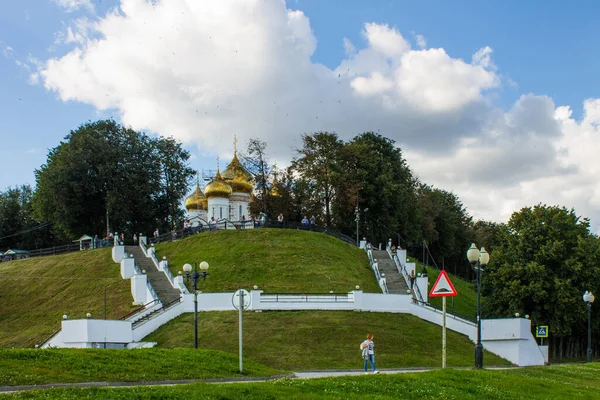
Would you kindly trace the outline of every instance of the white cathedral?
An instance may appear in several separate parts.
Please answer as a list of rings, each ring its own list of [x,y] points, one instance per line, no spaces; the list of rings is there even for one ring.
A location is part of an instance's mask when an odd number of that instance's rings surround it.
[[[218,167],[215,178],[202,191],[198,182],[195,190],[185,201],[185,206],[188,212],[191,227],[204,226],[210,224],[213,218],[218,223],[226,220],[236,223],[245,219],[249,224],[244,224],[247,229],[253,227],[250,216],[250,201],[254,186],[253,176],[244,168],[237,157],[237,150],[234,141],[234,157],[222,174]]]

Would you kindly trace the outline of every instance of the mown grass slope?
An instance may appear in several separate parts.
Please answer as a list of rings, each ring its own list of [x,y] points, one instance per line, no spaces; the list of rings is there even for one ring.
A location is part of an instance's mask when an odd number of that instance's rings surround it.
[[[286,229],[253,229],[249,230],[222,231],[201,233],[178,241],[158,244],[156,249],[158,257],[167,256],[171,270],[175,276],[182,268],[183,264],[206,261],[210,264],[209,271],[210,275],[201,285],[202,290],[208,292],[228,292],[243,288],[249,289],[256,285],[266,292],[349,292],[358,284],[366,292],[380,292],[364,251],[333,237],[315,232]]]
[[[327,400],[342,399],[356,400],[373,399],[394,400],[398,399],[461,400],[492,400],[567,399],[571,400],[586,399],[597,399],[600,392],[600,364],[577,364],[498,371],[490,370],[439,370],[417,373],[330,378],[309,380],[299,379],[282,379],[261,383],[214,384],[198,383],[189,385],[121,388],[54,389],[7,395],[8,398],[46,399],[50,398],[59,400],[88,398],[133,399],[235,399],[307,399],[323,399]]]
[[[84,318],[89,311],[95,318],[104,318],[104,287],[107,294],[107,318],[112,319],[118,318],[133,309],[129,281],[121,278],[118,264],[113,263],[109,249],[99,249],[54,256],[33,258],[15,261],[0,263],[0,347],[32,347],[46,338],[60,326],[63,314],[67,314],[70,318]]]
[[[335,311],[286,311],[282,312],[245,312],[243,317],[244,341],[244,356],[274,368],[285,370],[304,370],[362,368],[362,362],[359,345],[370,331],[375,337],[376,363],[378,368],[423,367],[441,366],[442,352],[441,348],[442,336],[441,327],[405,314]],[[199,314],[199,348],[217,350],[233,353],[238,351],[238,312],[211,312]],[[193,347],[193,313],[183,315],[163,326],[143,340],[157,342],[160,348]],[[449,367],[473,366],[474,344],[467,337],[448,330],[447,361]],[[486,352],[484,365],[510,365],[508,361]]]
[[[172,350],[146,349],[125,350],[116,349],[0,349],[0,386],[8,386],[53,383],[96,382],[107,381],[111,382],[189,379],[232,377],[240,376],[237,355],[215,351],[179,349]],[[249,360],[245,360],[244,375],[251,376],[272,376],[281,372]]]

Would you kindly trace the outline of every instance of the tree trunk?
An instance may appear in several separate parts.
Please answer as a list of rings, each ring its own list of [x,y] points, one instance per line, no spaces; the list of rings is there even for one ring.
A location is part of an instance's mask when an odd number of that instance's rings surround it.
[[[563,339],[562,335],[559,339],[559,358],[558,356],[559,361],[562,361],[563,351]]]

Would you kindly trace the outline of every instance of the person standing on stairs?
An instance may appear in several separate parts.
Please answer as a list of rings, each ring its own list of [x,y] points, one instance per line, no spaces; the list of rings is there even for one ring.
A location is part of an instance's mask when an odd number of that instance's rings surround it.
[[[415,271],[413,268],[410,273],[410,280],[411,290],[413,289],[415,278]]]
[[[134,246],[137,246],[138,242],[138,239],[137,234],[134,233],[133,236],[133,242]]]
[[[364,370],[366,375],[368,372],[368,365],[370,360],[372,368],[374,374],[378,374],[379,372],[376,368],[374,358],[374,349],[373,334],[369,333],[366,340],[361,343],[361,350],[363,351],[364,357],[363,355],[364,361]]]

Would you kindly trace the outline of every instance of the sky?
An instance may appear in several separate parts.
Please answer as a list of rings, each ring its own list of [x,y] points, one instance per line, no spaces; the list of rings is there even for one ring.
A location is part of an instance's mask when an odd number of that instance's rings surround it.
[[[600,92],[596,76],[599,66],[600,2],[579,0],[576,7],[564,1],[488,1],[264,0],[23,0],[4,3],[0,15],[0,137],[3,151],[0,160],[0,190],[22,184],[35,184],[34,170],[44,164],[48,150],[58,145],[68,132],[86,122],[108,117],[149,134],[176,137],[192,152],[191,166],[197,169],[215,168],[219,156],[222,168],[232,156],[234,134],[242,150],[250,137],[267,141],[270,159],[282,167],[291,159],[303,133],[333,131],[346,141],[364,131],[374,131],[395,141],[420,181],[456,193],[474,218],[506,223],[512,212],[540,203],[575,208],[577,214],[590,218],[594,232],[600,232],[598,209],[600,202]]]

